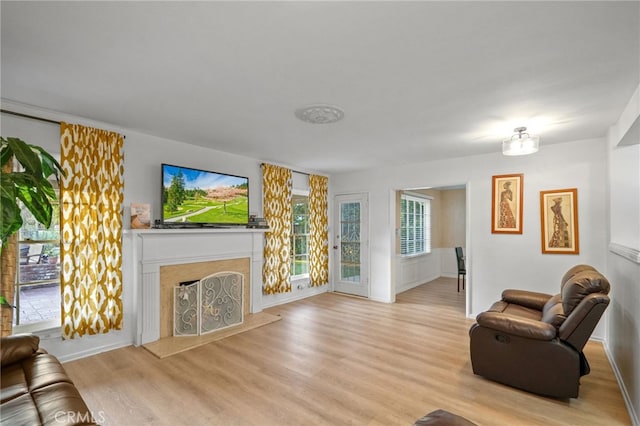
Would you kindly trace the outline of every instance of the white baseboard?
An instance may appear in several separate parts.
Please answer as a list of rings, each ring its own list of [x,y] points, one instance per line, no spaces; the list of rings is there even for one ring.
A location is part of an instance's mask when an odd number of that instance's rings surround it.
[[[640,426],[640,418],[635,411],[632,400],[626,387],[621,374],[614,359],[611,355],[606,341],[603,341],[603,347],[606,355],[612,368],[620,389],[629,415],[633,426]]]
[[[95,355],[100,353],[122,348],[128,346],[133,346],[132,342],[128,341],[119,341],[106,345],[94,347],[93,348],[73,353],[68,355],[58,356],[58,360],[62,363],[68,362]]]
[[[62,363],[76,360],[123,347],[134,345],[134,341],[131,335],[131,330],[113,330],[107,334],[89,335],[67,340],[63,340],[61,326],[34,331],[32,332],[40,338],[40,347],[56,357]],[[106,343],[100,344],[101,342],[106,340]]]
[[[396,302],[385,299],[376,297],[369,297],[368,300],[376,302],[390,304],[390,303],[394,303]]]
[[[317,287],[312,287],[308,288],[303,291],[296,292],[296,294],[284,295],[276,295],[282,297],[275,297],[271,298],[263,296],[261,305],[262,309],[264,309],[295,301],[304,299],[313,296],[327,292],[329,289],[329,285],[325,285]]]
[[[401,293],[409,290],[425,283],[428,282],[432,281],[440,277],[438,276],[440,275],[433,275],[435,276],[430,276],[418,281],[414,282],[410,282],[402,284],[399,288],[396,289],[396,294],[400,294]]]

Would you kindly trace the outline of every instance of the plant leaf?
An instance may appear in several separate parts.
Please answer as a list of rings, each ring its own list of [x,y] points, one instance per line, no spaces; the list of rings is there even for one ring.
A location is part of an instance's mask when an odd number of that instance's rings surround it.
[[[53,210],[49,199],[44,191],[40,191],[31,186],[20,186],[16,188],[16,195],[24,204],[27,209],[34,215],[35,219],[47,228],[51,225],[52,212]]]
[[[15,232],[22,226],[22,219],[20,209],[16,201],[15,188],[11,185],[5,185],[4,181],[0,188],[0,202],[2,206],[2,213],[0,216],[0,237],[3,243]]]
[[[49,180],[41,176],[40,177],[32,175],[26,172],[16,172],[3,174],[9,182],[9,185],[13,184],[17,190],[28,190],[36,192],[43,192],[46,197],[52,200],[56,200],[57,196],[52,184]]]
[[[37,146],[32,146],[33,149],[37,150],[40,154],[42,162],[43,172],[43,177],[47,178],[52,175],[55,175],[57,180],[59,174],[66,177],[66,172],[62,168],[62,167],[57,160],[41,147]]]
[[[28,172],[33,175],[42,176],[42,164],[39,156],[30,145],[20,139],[10,137],[6,139],[14,155],[18,161],[24,168]]]
[[[4,166],[13,157],[13,153],[9,145],[7,140],[4,138],[0,138],[0,166]]]
[[[15,306],[11,305],[4,296],[0,296],[0,305],[3,306],[8,306],[12,308],[15,308]]]
[[[59,180],[59,174],[66,175],[57,160],[42,148],[34,145],[30,145],[18,138],[6,138],[0,137],[0,160],[4,166],[14,156],[22,166],[25,171],[4,173],[1,174],[2,211],[0,227],[2,242],[22,227],[21,206],[17,203],[20,199],[25,207],[32,213],[36,220],[48,228],[51,224],[53,209],[51,205],[51,200],[57,200],[56,192],[48,178],[53,175]]]

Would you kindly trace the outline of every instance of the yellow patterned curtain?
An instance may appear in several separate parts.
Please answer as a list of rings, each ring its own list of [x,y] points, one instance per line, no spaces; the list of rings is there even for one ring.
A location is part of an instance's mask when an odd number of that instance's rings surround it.
[[[105,333],[112,329],[117,330],[122,328],[122,248],[123,156],[123,137],[117,133],[75,125],[61,123],[61,164],[66,173],[61,182],[60,193],[61,239],[62,334],[65,339],[91,334]]]
[[[292,214],[292,172],[288,169],[263,163],[263,212],[270,229],[265,235],[263,275],[263,293],[268,294],[282,293],[291,291],[290,275],[291,267],[290,263]]]
[[[323,176],[310,175],[309,180],[310,187],[309,200],[309,218],[310,224],[309,257],[309,269],[310,283],[312,287],[328,284],[329,274],[328,230],[328,178]]]

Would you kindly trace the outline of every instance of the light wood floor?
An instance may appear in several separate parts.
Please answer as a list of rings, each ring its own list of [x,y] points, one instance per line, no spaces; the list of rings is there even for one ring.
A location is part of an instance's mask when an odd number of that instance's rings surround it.
[[[473,321],[464,318],[464,293],[456,293],[456,279],[441,278],[399,295],[395,304],[386,304],[330,293],[269,309],[269,313],[283,315],[281,321],[164,359],[158,359],[141,347],[127,347],[65,364],[66,368],[98,420],[107,425],[408,425],[426,413],[441,408],[464,416],[480,425],[631,425],[619,388],[601,344],[589,341],[585,351],[592,368],[591,374],[582,378],[579,399],[559,400],[541,397],[491,382],[473,374],[470,366],[468,330]]]

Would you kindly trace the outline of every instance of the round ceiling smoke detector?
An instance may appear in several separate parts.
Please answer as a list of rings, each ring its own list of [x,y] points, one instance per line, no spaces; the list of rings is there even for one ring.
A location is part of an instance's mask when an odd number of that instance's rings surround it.
[[[335,106],[322,104],[317,104],[301,108],[295,111],[295,114],[297,118],[303,121],[314,124],[327,124],[336,122],[340,120],[344,117],[344,112],[339,108]]]

